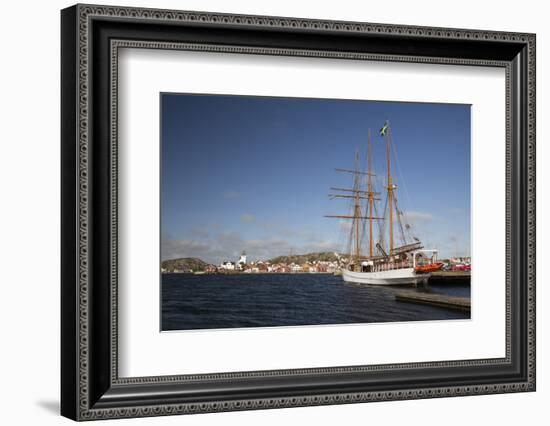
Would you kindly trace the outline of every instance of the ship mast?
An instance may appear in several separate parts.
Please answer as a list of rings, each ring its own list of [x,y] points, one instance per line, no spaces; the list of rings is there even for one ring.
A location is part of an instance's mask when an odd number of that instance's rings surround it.
[[[356,233],[356,258],[358,262],[361,254],[360,252],[361,248],[360,239],[359,229],[360,221],[359,217],[361,216],[361,207],[359,195],[360,185],[360,177],[357,173],[355,176],[354,189],[358,192],[355,192],[354,209],[354,215],[358,219],[355,219]],[[356,159],[355,170],[359,172],[359,154],[357,151],[356,155]]]
[[[369,257],[373,257],[373,234],[372,230],[373,218],[373,201],[372,180],[372,158],[371,135],[371,131],[369,128],[368,133],[368,149],[367,153],[368,173],[368,185],[367,189],[368,191],[369,213]]]
[[[396,187],[393,183],[392,179],[391,170],[390,160],[391,156],[391,131],[387,120],[384,126],[381,131],[382,136],[385,136],[386,140],[387,171],[387,195],[388,199],[389,221],[389,255],[392,256],[394,247],[393,240],[393,192]]]

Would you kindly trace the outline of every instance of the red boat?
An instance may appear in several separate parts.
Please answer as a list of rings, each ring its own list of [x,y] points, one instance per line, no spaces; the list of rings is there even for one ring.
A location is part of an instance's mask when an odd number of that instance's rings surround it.
[[[437,263],[432,263],[424,265],[419,265],[415,267],[415,272],[418,273],[429,273],[437,271],[441,269],[444,265],[444,263],[440,262],[435,262]]]

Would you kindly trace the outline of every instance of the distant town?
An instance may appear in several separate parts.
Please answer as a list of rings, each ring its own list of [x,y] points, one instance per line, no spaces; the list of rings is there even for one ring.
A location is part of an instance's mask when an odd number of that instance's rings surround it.
[[[243,251],[237,261],[226,260],[217,265],[205,262],[200,259],[190,257],[166,260],[161,263],[161,273],[168,273],[218,274],[227,273],[316,273],[338,274],[348,263],[348,257],[334,252],[311,253],[303,255],[280,256],[275,259],[251,261],[247,259],[247,254]],[[462,271],[469,271],[471,267],[471,257],[451,257],[453,258],[440,260],[445,263],[445,270]]]

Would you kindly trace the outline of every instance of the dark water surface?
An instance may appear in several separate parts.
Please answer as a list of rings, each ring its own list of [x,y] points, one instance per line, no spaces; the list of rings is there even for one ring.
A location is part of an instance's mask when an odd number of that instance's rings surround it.
[[[363,323],[401,321],[464,319],[470,318],[471,314],[428,306],[394,301],[394,292],[415,287],[398,287],[362,286],[343,282],[342,277],[328,274],[247,274],[219,275],[162,274],[162,331],[177,330],[249,327]],[[465,297],[470,297],[470,283],[458,284],[442,284],[420,287],[416,290]]]

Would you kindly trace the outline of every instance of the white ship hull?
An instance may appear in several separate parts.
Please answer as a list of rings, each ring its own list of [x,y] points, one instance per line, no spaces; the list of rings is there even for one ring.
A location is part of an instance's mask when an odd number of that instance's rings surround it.
[[[409,268],[406,268],[374,272],[355,272],[343,269],[342,274],[344,281],[362,284],[381,285],[397,285],[426,283],[431,274],[416,274],[413,267]]]

